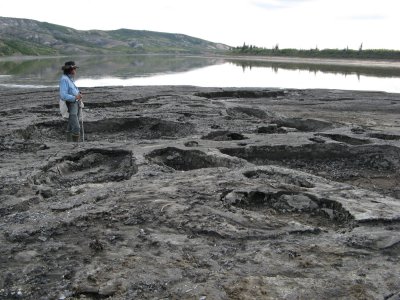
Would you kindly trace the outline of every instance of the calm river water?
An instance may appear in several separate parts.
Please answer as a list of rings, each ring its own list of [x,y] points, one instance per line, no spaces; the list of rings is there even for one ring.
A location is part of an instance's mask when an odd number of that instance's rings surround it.
[[[215,58],[180,56],[152,55],[134,55],[129,56],[93,56],[77,57],[73,59],[80,66],[75,83],[80,87],[149,85],[190,85],[208,87],[254,87],[297,88],[301,89],[312,88],[359,90],[382,91],[400,93],[400,68],[391,67],[389,63],[386,67],[377,67],[372,65],[358,66],[342,66],[326,64],[288,63],[277,62],[237,60],[225,58]],[[55,58],[13,59],[4,58],[0,60],[0,87],[30,87],[34,88],[47,87],[56,87],[61,73],[61,67],[69,57],[59,57]]]

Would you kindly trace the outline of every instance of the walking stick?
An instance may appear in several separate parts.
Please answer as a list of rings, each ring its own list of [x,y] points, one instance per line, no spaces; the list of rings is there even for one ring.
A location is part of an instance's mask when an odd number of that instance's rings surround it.
[[[79,105],[80,107],[81,122],[82,136],[82,142],[86,141],[85,140],[84,135],[84,128],[83,123],[84,125],[83,109],[82,109],[84,106],[83,102],[81,101]]]

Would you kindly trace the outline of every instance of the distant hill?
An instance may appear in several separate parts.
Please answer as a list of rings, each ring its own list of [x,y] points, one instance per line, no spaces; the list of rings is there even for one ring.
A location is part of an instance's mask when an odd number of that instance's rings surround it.
[[[0,17],[0,56],[28,55],[101,54],[121,53],[125,54],[144,53],[208,53],[228,50],[230,47],[223,44],[210,42],[205,40],[186,35],[139,30],[122,29],[109,31],[94,30],[84,31],[49,23],[26,19]]]

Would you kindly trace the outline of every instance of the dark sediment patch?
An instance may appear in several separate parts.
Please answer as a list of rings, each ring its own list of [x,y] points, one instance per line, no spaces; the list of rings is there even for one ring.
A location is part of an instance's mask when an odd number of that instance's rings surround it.
[[[258,91],[260,90],[233,90],[229,91],[225,90],[225,91],[206,92],[196,93],[195,95],[200,97],[211,98],[215,98],[213,99],[220,98],[275,98],[279,96],[284,96],[285,92],[283,91],[265,90]]]
[[[108,108],[120,108],[132,106],[133,109],[139,105],[142,107],[147,108],[151,108],[156,109],[164,105],[161,103],[148,103],[151,98],[152,100],[152,97],[146,97],[142,98],[129,100],[115,100],[111,102],[91,102],[85,103],[85,107],[89,109]],[[156,100],[158,99],[153,99]]]
[[[154,118],[140,117],[138,118],[120,118],[101,120],[89,123],[85,125],[85,133],[94,135],[94,140],[96,135],[102,135],[107,137],[124,139],[127,138],[155,139],[166,138],[174,138],[183,137],[195,133],[195,125],[190,123],[183,123],[158,119]]]
[[[49,147],[45,145],[45,144],[27,140],[18,140],[8,137],[9,138],[1,137],[0,140],[0,152],[24,153],[29,152],[34,152],[46,149]]]
[[[400,153],[399,148],[386,145],[350,146],[342,144],[335,144],[330,143],[326,144],[307,144],[299,146],[289,146],[285,145],[271,146],[253,146],[246,148],[225,148],[219,149],[222,153],[242,158],[257,164],[267,164],[273,162],[291,163],[292,162],[302,162],[312,163],[317,161],[321,162],[323,161],[327,162],[342,161],[352,167],[357,168],[366,168],[372,170],[382,170],[393,171],[398,170],[400,163]],[[325,167],[321,163],[320,168]]]
[[[90,109],[105,108],[113,108],[120,107],[129,106],[133,104],[133,100],[115,100],[111,102],[91,102],[85,103],[85,107]]]
[[[20,212],[23,211],[28,211],[30,207],[34,205],[39,203],[42,199],[37,195],[33,195],[29,188],[19,186],[15,185],[4,185],[4,184],[0,186],[1,190],[0,195],[0,217],[7,215],[16,211]]]
[[[281,174],[273,171],[263,170],[253,170],[249,171],[246,171],[243,175],[251,179],[261,179],[270,182],[277,182],[285,184],[292,185],[304,188],[312,188],[315,186],[314,185],[304,178],[297,176],[296,176],[289,174]]]
[[[261,209],[273,210],[275,213],[292,215],[297,213],[306,214],[310,217],[307,219],[310,223],[314,223],[317,220],[311,220],[315,217],[320,222],[320,217],[327,219],[322,223],[325,225],[333,224],[331,225],[348,225],[354,218],[348,211],[344,209],[340,203],[328,199],[318,198],[314,196],[303,193],[296,193],[284,191],[269,191],[254,190],[250,191],[230,191],[222,195],[221,200],[227,204],[250,210],[258,211]]]
[[[183,144],[187,147],[198,147],[199,145],[200,144],[196,141],[190,141],[186,142]]]
[[[362,145],[369,144],[372,142],[369,140],[351,137],[343,134],[324,134],[320,133],[322,134],[318,134],[319,136],[326,137],[332,140],[345,143],[351,145]]]
[[[76,153],[72,155],[63,157],[51,163],[45,167],[41,173],[34,178],[35,183],[49,183],[58,184],[64,186],[69,186],[78,185],[86,183],[98,183],[114,181],[119,181],[128,179],[137,172],[137,167],[131,151],[121,150],[89,149],[84,151]]]
[[[161,165],[165,165],[174,169],[182,171],[187,171],[197,169],[207,168],[222,167],[230,167],[237,166],[238,162],[228,158],[209,155],[199,150],[183,150],[173,147],[168,147],[166,148],[158,149],[153,151],[145,157],[152,162]]]
[[[273,117],[276,115],[272,113],[264,110],[252,107],[238,106],[240,107],[236,107],[228,108],[227,110],[227,114],[232,117],[237,118],[245,118],[252,117],[260,119],[265,119]]]
[[[234,132],[226,131],[213,131],[215,132],[210,132],[210,133],[206,135],[201,137],[201,139],[208,140],[220,141],[239,140],[243,140],[248,138],[243,135],[244,134]]]
[[[400,140],[400,135],[391,134],[385,133],[372,133],[368,134],[369,137],[384,140]]]
[[[221,152],[228,155],[236,156],[258,165],[264,165],[273,164],[300,170],[321,176],[329,179],[352,184],[358,183],[358,186],[380,192],[384,190],[390,195],[396,197],[399,193],[396,181],[399,176],[400,162],[400,153],[399,148],[392,146],[384,145],[369,145],[351,146],[344,144],[334,144],[330,143],[322,144],[308,144],[300,146],[253,146],[246,148],[226,148],[220,149]]]
[[[264,134],[268,134],[283,133],[283,134],[287,133],[287,130],[278,126],[277,124],[267,124],[269,125],[259,127],[257,128],[256,133]]]
[[[184,137],[195,132],[195,125],[190,123],[183,123],[163,120],[155,118],[140,117],[136,118],[115,118],[85,122],[84,127],[85,137],[87,141],[103,139],[123,140],[128,139],[150,139],[173,138]],[[25,129],[17,130],[16,135],[26,140],[43,140],[48,139],[61,140],[65,140],[66,121],[50,121],[31,125]]]
[[[48,136],[54,137],[57,139],[62,136],[64,137],[66,126],[66,122],[60,120],[55,121],[51,121],[39,123],[31,125],[24,129],[17,129],[14,133],[17,137],[26,140],[40,140]]]
[[[306,132],[319,131],[330,129],[332,129],[335,125],[328,121],[313,119],[291,118],[286,118],[282,119],[278,119],[273,121],[279,126],[277,127],[285,127],[296,128],[297,130]]]

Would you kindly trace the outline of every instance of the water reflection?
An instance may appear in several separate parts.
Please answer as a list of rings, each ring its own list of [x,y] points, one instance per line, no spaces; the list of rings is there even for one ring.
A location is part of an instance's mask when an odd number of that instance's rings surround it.
[[[79,77],[96,79],[105,77],[128,78],[182,72],[220,63],[220,59],[213,58],[197,57],[172,56],[167,55],[132,55],[128,56],[86,56],[74,58],[74,60],[79,66]],[[61,67],[66,61],[72,59],[65,57],[52,58],[24,59],[20,60],[16,59],[0,61],[0,84],[6,85],[7,83],[17,85],[31,85],[52,86],[57,85],[61,72]]]
[[[240,59],[161,55],[129,55],[125,56],[86,56],[73,58],[80,67],[77,79],[78,85],[86,87],[120,85],[178,85],[250,87],[307,88],[351,89],[358,90],[372,90],[394,92],[400,92],[398,81],[400,74],[400,68],[376,66],[362,65],[347,65],[317,64],[293,62],[259,61],[251,61]],[[61,71],[61,67],[65,61],[71,59],[66,57],[48,58],[43,58],[21,60],[15,59],[0,59],[0,86],[31,87],[57,86]]]
[[[342,75],[350,75],[380,77],[400,77],[400,68],[390,67],[390,64],[386,67],[379,67],[369,66],[367,61],[364,66],[358,65],[354,66],[350,65],[319,64],[301,63],[270,62],[266,61],[231,60],[228,60],[233,64],[241,67],[245,72],[248,68],[250,71],[254,68],[268,68],[272,69],[276,73],[278,73],[279,69],[292,70],[297,70],[308,71],[315,74],[318,72],[328,73]]]

